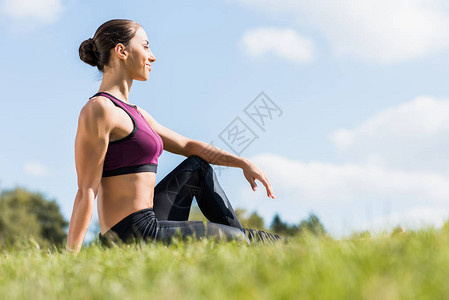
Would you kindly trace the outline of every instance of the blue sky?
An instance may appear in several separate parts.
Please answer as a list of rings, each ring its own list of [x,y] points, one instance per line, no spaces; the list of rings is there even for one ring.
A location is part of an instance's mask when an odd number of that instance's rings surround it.
[[[258,137],[240,153],[264,170],[272,184],[277,199],[268,198],[262,183],[254,193],[239,168],[215,169],[222,186],[234,206],[260,213],[268,226],[276,212],[287,222],[297,223],[314,211],[333,235],[341,236],[356,230],[390,228],[398,224],[410,229],[429,224],[438,227],[448,219],[449,179],[448,165],[449,109],[447,78],[449,66],[449,7],[441,0],[392,2],[384,0],[340,1],[241,0],[154,2],[144,1],[2,0],[0,4],[0,27],[2,51],[0,76],[2,91],[0,117],[0,189],[23,186],[57,200],[65,217],[69,219],[77,188],[74,161],[74,140],[79,112],[88,98],[98,91],[101,77],[98,71],[79,60],[78,47],[83,40],[92,37],[99,25],[112,18],[127,18],[139,22],[148,33],[151,49],[157,59],[147,82],[134,82],[129,100],[144,108],[161,124],[185,136],[209,142],[225,150],[234,152],[219,136],[238,116]],[[261,91],[283,112],[266,119],[263,131],[245,112],[246,106],[257,107]],[[158,182],[185,158],[164,151],[159,160]],[[98,217],[95,211],[92,224]]]

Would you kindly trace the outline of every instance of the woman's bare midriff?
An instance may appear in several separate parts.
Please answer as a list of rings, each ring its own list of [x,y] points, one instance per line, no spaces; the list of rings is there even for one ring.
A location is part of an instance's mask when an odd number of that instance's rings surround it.
[[[101,234],[105,233],[112,227],[125,217],[139,210],[153,207],[153,203],[154,189],[156,181],[156,173],[152,172],[127,174],[102,178],[98,196],[98,200],[97,205]]]

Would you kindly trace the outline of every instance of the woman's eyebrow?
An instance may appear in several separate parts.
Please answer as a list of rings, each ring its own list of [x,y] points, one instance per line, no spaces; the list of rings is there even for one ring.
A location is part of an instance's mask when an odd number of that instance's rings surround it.
[[[149,41],[147,40],[142,40],[148,44],[146,45],[149,45]]]

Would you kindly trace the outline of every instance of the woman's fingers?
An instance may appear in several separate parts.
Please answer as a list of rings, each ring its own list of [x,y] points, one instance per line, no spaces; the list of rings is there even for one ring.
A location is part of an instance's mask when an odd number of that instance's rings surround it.
[[[272,188],[271,184],[268,179],[265,175],[266,174],[262,174],[261,178],[259,179],[266,188],[267,190],[267,196],[272,198],[274,199],[275,197]]]
[[[256,191],[257,189],[256,179],[260,181],[265,187],[267,191],[267,196],[272,198],[274,199],[275,198],[274,193],[272,189],[271,183],[269,181],[264,172],[255,165],[251,163],[247,167],[243,168],[243,172],[245,177],[248,181],[250,184],[253,191]]]
[[[256,191],[257,187],[257,182],[256,184],[255,179],[252,179],[251,186],[254,191]]]

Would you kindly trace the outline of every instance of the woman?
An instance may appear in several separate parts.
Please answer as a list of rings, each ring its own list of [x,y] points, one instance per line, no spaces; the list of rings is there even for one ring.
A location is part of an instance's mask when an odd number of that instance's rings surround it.
[[[81,60],[99,69],[104,74],[98,93],[91,97],[80,112],[75,143],[75,157],[78,180],[78,191],[75,199],[68,234],[67,251],[79,252],[92,216],[95,198],[98,194],[98,213],[101,232],[99,236],[101,241],[116,240],[127,242],[136,238],[158,240],[169,242],[174,235],[204,237],[225,237],[229,239],[241,239],[247,242],[256,235],[261,239],[276,239],[280,237],[263,232],[244,229],[237,218],[209,163],[242,168],[245,177],[256,191],[255,179],[261,181],[266,188],[268,197],[275,198],[271,185],[263,171],[250,161],[209,145],[204,142],[187,138],[161,125],[145,110],[129,102],[129,94],[133,80],[148,81],[151,64],[157,60],[150,50],[147,34],[139,24],[133,21],[119,19],[109,21],[100,26],[94,36],[81,44],[79,50]],[[156,185],[157,161],[163,150],[188,157]],[[201,210],[210,222],[187,221],[194,195]]]

